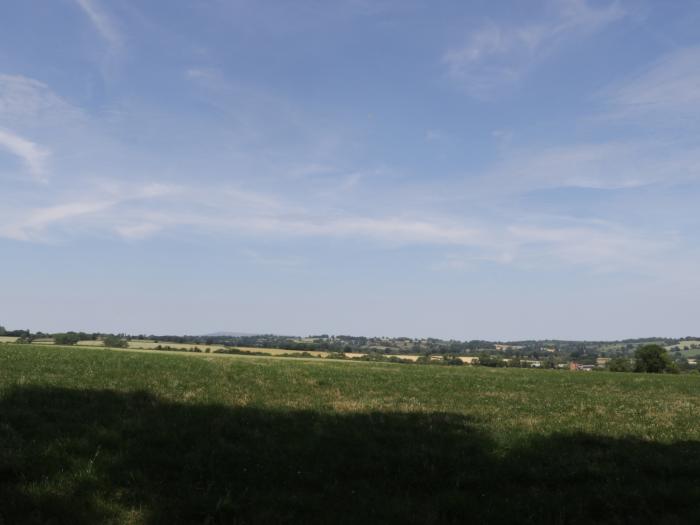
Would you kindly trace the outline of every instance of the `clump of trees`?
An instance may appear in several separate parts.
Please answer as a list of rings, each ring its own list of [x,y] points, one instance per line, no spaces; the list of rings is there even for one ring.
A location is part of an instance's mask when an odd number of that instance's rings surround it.
[[[633,369],[632,362],[627,358],[621,357],[617,357],[611,359],[608,363],[607,367],[610,371],[615,372],[631,372]]]
[[[678,367],[671,360],[666,349],[658,344],[647,344],[637,349],[635,353],[635,364],[634,371],[642,373],[678,373]]]
[[[128,348],[128,341],[121,337],[114,335],[107,335],[103,337],[103,343],[105,347],[116,348]]]
[[[501,368],[507,366],[507,362],[501,358],[491,356],[487,353],[482,353],[478,355],[478,364],[481,366]]]
[[[53,338],[56,345],[66,345],[71,346],[77,344],[81,339],[79,334],[75,332],[69,332],[67,333],[62,333],[54,334]]]
[[[624,357],[616,357],[611,359],[607,365],[607,369],[613,372],[661,373],[679,373],[679,366],[673,361],[664,347],[658,344],[646,344],[638,347],[634,354],[634,360]]]

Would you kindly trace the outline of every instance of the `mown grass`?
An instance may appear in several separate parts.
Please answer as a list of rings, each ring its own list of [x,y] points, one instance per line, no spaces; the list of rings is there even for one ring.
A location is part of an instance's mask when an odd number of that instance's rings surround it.
[[[484,521],[510,523],[695,523],[700,520],[700,377],[428,366],[206,355],[152,354],[148,352],[0,344],[0,523],[459,523]]]

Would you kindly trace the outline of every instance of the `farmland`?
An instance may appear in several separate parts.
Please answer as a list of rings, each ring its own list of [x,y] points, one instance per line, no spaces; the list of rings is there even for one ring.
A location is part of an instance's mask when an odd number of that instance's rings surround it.
[[[377,363],[200,354],[181,355],[141,351],[0,344],[0,523],[196,523],[360,522],[449,523],[471,518],[525,523],[642,522],[693,523],[700,512],[700,383],[697,375],[663,376],[462,367],[424,367]]]
[[[159,342],[144,340],[132,340],[128,342],[128,348],[134,349],[155,350],[166,348],[177,350],[190,350],[194,349],[199,352],[211,352],[224,351],[229,349],[229,347],[218,345],[196,344],[169,342]],[[240,347],[235,347],[239,350],[246,352],[264,353],[273,356],[277,356],[287,354],[293,354],[298,351],[274,348]],[[103,347],[101,341],[80,341],[76,345],[88,347]],[[311,355],[317,357],[326,357],[329,352],[317,351],[307,351]]]
[[[691,358],[700,356],[700,340],[684,340],[686,341],[681,341],[677,344],[673,345],[667,347],[669,351],[679,351],[680,355],[686,358]]]
[[[673,350],[677,349],[682,350],[688,350],[694,348],[700,348],[700,340],[684,340],[674,345],[671,345],[667,347],[669,350]]]

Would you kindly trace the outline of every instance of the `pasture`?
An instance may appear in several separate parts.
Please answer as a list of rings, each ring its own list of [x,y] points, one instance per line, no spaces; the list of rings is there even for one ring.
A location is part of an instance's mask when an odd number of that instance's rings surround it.
[[[688,340],[682,341],[676,345],[666,347],[669,351],[680,350],[682,356],[686,358],[694,358],[700,356],[700,341],[696,340]]]
[[[677,349],[682,350],[687,350],[691,349],[695,347],[700,347],[700,340],[684,340],[675,345],[665,347],[670,351]]]
[[[665,376],[469,367],[412,366],[384,363],[289,359],[6,344],[0,346],[0,523],[457,523],[487,521],[512,523],[697,523],[700,513],[700,375]]]

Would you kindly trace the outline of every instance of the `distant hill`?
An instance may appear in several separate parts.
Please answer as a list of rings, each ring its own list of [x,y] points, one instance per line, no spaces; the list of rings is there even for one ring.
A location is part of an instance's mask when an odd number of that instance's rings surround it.
[[[220,332],[216,332],[212,333],[204,334],[200,337],[240,337],[260,335],[261,334],[256,333],[242,332],[238,332],[222,331]]]

